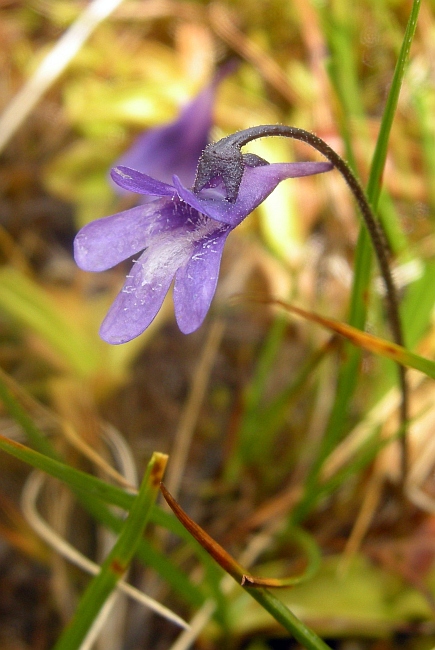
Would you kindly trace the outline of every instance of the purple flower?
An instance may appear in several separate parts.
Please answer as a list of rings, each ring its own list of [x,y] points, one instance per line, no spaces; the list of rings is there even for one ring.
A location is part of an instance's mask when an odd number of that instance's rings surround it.
[[[170,183],[175,173],[185,185],[189,186],[193,184],[198,160],[209,141],[209,134],[212,124],[212,116],[217,87],[224,78],[233,71],[236,65],[234,61],[230,61],[217,72],[211,81],[180,113],[176,120],[166,125],[150,129],[136,139],[133,144],[116,162],[114,166],[119,167],[129,167],[149,175],[162,181]],[[119,187],[115,186],[116,190],[121,193]]]
[[[133,256],[137,256],[122,288],[101,325],[100,336],[110,344],[124,343],[140,335],[150,324],[158,312],[174,278],[173,297],[177,322],[182,333],[191,333],[201,325],[209,309],[216,287],[223,248],[228,234],[267,197],[283,179],[325,172],[331,169],[330,163],[303,162],[267,164],[255,167],[245,166],[237,197],[232,203],[228,201],[218,177],[198,194],[186,188],[177,176],[173,176],[173,185],[156,180],[140,172],[124,167],[117,167],[112,170],[112,179],[124,189],[158,198],[150,202],[88,224],[80,230],[75,240],[75,258],[79,267],[87,271],[104,271]]]

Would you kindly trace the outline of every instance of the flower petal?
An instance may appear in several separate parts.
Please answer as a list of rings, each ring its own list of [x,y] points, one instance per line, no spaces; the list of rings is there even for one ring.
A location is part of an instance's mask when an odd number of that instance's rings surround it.
[[[111,177],[116,184],[132,192],[161,197],[166,196],[170,197],[176,194],[174,187],[133,169],[126,167],[119,166],[113,168],[110,173]]]
[[[116,298],[100,328],[100,334],[103,339],[112,344],[124,343],[141,334],[149,325],[155,317],[161,306],[174,276],[178,269],[187,263],[194,249],[194,242],[186,236],[185,229],[181,227],[178,231],[161,234],[155,238],[152,244],[134,264],[123,288]]]
[[[191,101],[182,109],[177,119],[169,124],[150,129],[139,137],[117,162],[115,166],[123,166],[133,168],[165,182],[171,182],[173,173],[177,174],[185,185],[189,186],[193,183],[199,157],[208,143],[208,137],[212,122],[213,107],[217,88],[222,79],[234,70],[234,61],[220,69],[214,76],[210,83]]]
[[[187,264],[179,269],[176,274],[173,296],[176,319],[180,330],[186,334],[193,332],[201,325],[209,309],[216,288],[222,254],[226,239],[232,229],[228,228],[224,230],[217,230],[215,235],[210,236],[195,244],[193,254]]]
[[[141,251],[150,244],[157,235],[180,227],[186,220],[185,211],[176,209],[173,201],[166,198],[155,200],[148,204],[139,206],[90,223],[84,226],[77,235],[74,242],[74,255],[77,265],[84,270],[97,272],[105,270],[114,266],[120,262]],[[181,205],[177,198],[177,206]]]
[[[177,177],[172,178],[179,197],[199,211],[211,218],[235,227],[263,201],[275,188],[284,179],[317,174],[331,170],[333,166],[329,163],[323,162],[304,162],[302,163],[274,163],[267,165],[255,167],[245,167],[236,202],[232,203],[225,199],[208,198],[200,193],[196,194],[182,185]]]
[[[161,278],[159,282],[147,282],[143,284],[143,265],[146,265],[145,255],[136,262],[127,278],[123,288],[116,298],[109,310],[100,328],[100,335],[102,339],[111,344],[121,344],[127,342],[140,335],[152,322],[160,309],[171,284],[175,271]]]

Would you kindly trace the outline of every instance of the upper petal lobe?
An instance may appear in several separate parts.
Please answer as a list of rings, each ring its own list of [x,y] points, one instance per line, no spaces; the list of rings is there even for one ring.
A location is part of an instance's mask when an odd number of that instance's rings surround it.
[[[188,186],[193,183],[198,160],[208,142],[209,132],[212,125],[212,117],[217,87],[222,80],[235,69],[234,61],[219,69],[209,84],[181,110],[177,119],[170,123],[150,129],[138,137],[131,147],[116,161],[116,166],[123,166],[135,169],[165,182],[170,182],[174,173],[178,175],[183,183]]]
[[[164,197],[173,197],[176,193],[173,186],[155,179],[139,171],[127,167],[117,166],[112,169],[110,173],[112,180],[121,187],[135,193]]]
[[[236,202],[231,203],[225,199],[209,198],[203,193],[196,194],[182,185],[176,176],[173,181],[179,196],[193,207],[211,218],[235,227],[263,201],[275,188],[280,182],[288,178],[300,177],[329,171],[332,167],[331,163],[317,162],[306,162],[302,163],[274,163],[267,165],[255,167],[245,167]]]

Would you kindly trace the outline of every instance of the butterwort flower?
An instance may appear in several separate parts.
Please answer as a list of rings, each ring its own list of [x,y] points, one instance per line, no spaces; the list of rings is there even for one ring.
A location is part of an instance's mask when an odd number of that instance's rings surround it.
[[[164,182],[171,183],[173,174],[177,175],[186,186],[193,185],[198,160],[209,141],[209,133],[213,123],[213,110],[217,89],[222,80],[236,68],[236,61],[230,61],[219,69],[213,77],[210,83],[191,101],[181,110],[177,119],[170,123],[150,129],[138,136],[132,145],[116,162],[114,166],[120,167],[125,166],[140,171]],[[122,192],[119,186],[115,184],[115,190]]]
[[[173,298],[177,323],[183,333],[191,333],[201,325],[208,311],[215,292],[224,244],[230,232],[246,218],[284,179],[315,174],[331,170],[330,163],[312,162],[270,164],[248,153],[244,158],[243,173],[236,197],[227,198],[226,180],[218,175],[208,181],[201,190],[196,192],[187,188],[175,174],[171,185],[140,172],[120,165],[112,170],[112,179],[122,188],[142,195],[156,197],[152,201],[91,223],[80,230],[74,242],[76,263],[86,271],[104,271],[133,256],[134,262],[123,287],[110,308],[100,328],[100,336],[110,344],[124,343],[140,335],[155,318],[174,279]]]

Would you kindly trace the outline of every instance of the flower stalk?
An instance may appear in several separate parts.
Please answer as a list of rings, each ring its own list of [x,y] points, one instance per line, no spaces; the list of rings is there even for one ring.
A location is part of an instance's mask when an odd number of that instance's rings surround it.
[[[265,163],[260,158],[256,163],[246,159],[240,149],[251,141],[264,137],[277,136],[290,138],[304,142],[320,152],[341,174],[353,194],[358,205],[372,243],[386,290],[387,316],[394,341],[397,345],[404,346],[404,339],[399,310],[399,300],[389,264],[384,234],[382,229],[359,182],[346,162],[323,140],[314,134],[298,127],[277,124],[256,126],[233,134],[207,146],[199,162],[193,192],[198,192],[217,176],[221,177],[226,188],[228,201],[233,202],[237,199],[238,191],[244,171],[245,165],[261,165]],[[402,365],[398,364],[399,381],[402,395],[401,408],[401,424],[405,426],[408,419],[408,392],[406,370]]]

